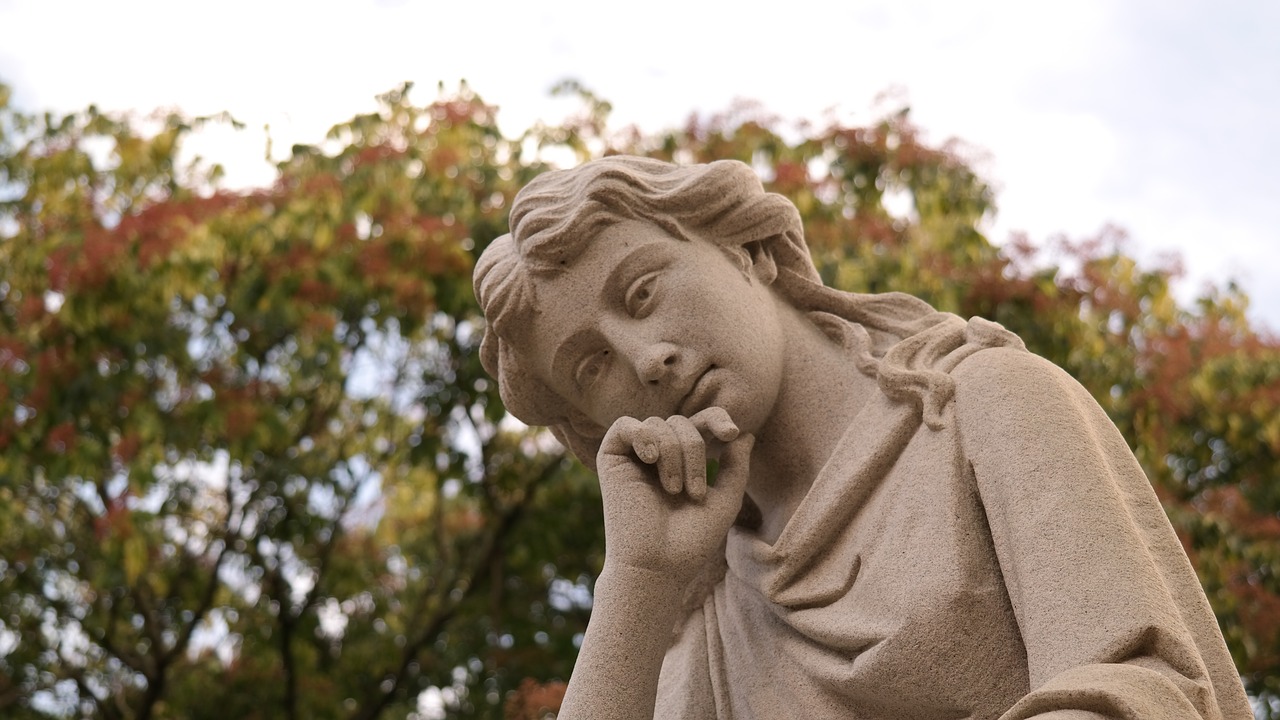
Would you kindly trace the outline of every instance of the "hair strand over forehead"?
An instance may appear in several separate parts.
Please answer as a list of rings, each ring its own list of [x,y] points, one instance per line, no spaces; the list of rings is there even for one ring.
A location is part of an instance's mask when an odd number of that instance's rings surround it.
[[[522,330],[533,325],[538,277],[567,271],[604,229],[626,219],[648,222],[673,237],[688,241],[705,241],[734,252],[753,242],[766,246],[779,270],[774,287],[795,308],[823,317],[818,326],[828,326],[832,318],[859,326],[856,335],[867,339],[857,366],[879,378],[882,389],[890,395],[920,402],[932,427],[955,389],[949,374],[932,369],[932,361],[966,343],[966,323],[954,315],[938,312],[919,298],[900,293],[872,295],[841,292],[823,285],[805,243],[799,212],[787,198],[766,191],[751,167],[736,161],[719,161],[703,165],[680,166],[648,158],[615,156],[538,176],[516,195],[510,217],[511,232],[493,241],[478,261],[474,277],[477,296],[488,325],[480,349],[484,368],[498,380],[503,401],[511,413],[530,425],[547,425],[589,467],[595,468],[595,455],[604,432],[567,400],[556,395],[521,363],[516,347]],[[1010,334],[999,342],[1021,342]]]

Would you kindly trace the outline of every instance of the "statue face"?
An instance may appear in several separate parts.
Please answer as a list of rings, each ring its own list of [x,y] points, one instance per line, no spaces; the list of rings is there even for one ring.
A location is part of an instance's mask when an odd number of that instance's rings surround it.
[[[519,344],[544,383],[606,430],[618,417],[689,416],[710,406],[724,407],[743,431],[755,432],[770,415],[783,383],[783,303],[757,275],[754,266],[745,272],[724,251],[707,242],[677,240],[649,223],[628,219],[604,230],[565,273],[537,279],[536,317]]]

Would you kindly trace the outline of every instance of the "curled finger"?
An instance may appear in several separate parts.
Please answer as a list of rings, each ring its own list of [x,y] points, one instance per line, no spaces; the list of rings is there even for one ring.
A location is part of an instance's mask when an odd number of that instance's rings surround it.
[[[642,422],[634,418],[625,416],[617,419],[610,428],[602,440],[598,456],[598,465],[610,456],[621,457],[630,457],[633,452],[637,455],[641,454],[637,445],[644,445],[648,439]]]
[[[662,487],[669,494],[677,494],[683,489],[684,455],[679,438],[674,428],[661,418],[652,417],[644,421],[644,429],[656,448],[656,458],[650,461],[642,457],[646,461],[656,465]]]
[[[730,518],[740,507],[747,484],[751,452],[754,446],[755,439],[753,435],[745,434],[728,443],[722,457],[715,487],[708,494],[708,502],[715,513],[725,513]]]
[[[720,407],[709,407],[695,414],[689,418],[693,425],[702,435],[705,440],[715,439],[724,442],[729,442],[738,437],[740,430],[732,420],[727,411]]]
[[[691,419],[679,415],[668,418],[667,423],[673,430],[679,443],[683,458],[683,489],[691,499],[700,500],[705,497],[707,489],[706,464],[706,446],[702,436]]]

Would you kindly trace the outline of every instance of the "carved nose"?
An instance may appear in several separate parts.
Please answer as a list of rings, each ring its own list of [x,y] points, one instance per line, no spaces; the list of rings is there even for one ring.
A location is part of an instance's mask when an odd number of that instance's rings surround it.
[[[636,368],[638,376],[643,383],[651,385],[659,385],[668,379],[675,370],[677,365],[679,352],[677,346],[670,343],[661,342],[655,343],[644,349],[642,356],[638,360]]]

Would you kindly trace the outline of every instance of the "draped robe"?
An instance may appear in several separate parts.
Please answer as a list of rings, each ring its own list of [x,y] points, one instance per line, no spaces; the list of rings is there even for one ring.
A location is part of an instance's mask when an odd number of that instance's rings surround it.
[[[656,718],[724,719],[835,718],[903,720],[1067,718],[1252,718],[1250,708],[1205,595],[1145,475],[1117,430],[1088,392],[1060,369],[1011,342],[980,342],[999,326],[970,320],[964,342],[929,363],[955,380],[954,394],[940,409],[937,422],[923,422],[921,404],[882,392],[869,397],[778,539],[769,545],[749,530],[735,527],[727,538],[723,564],[679,624],[660,679]]]

